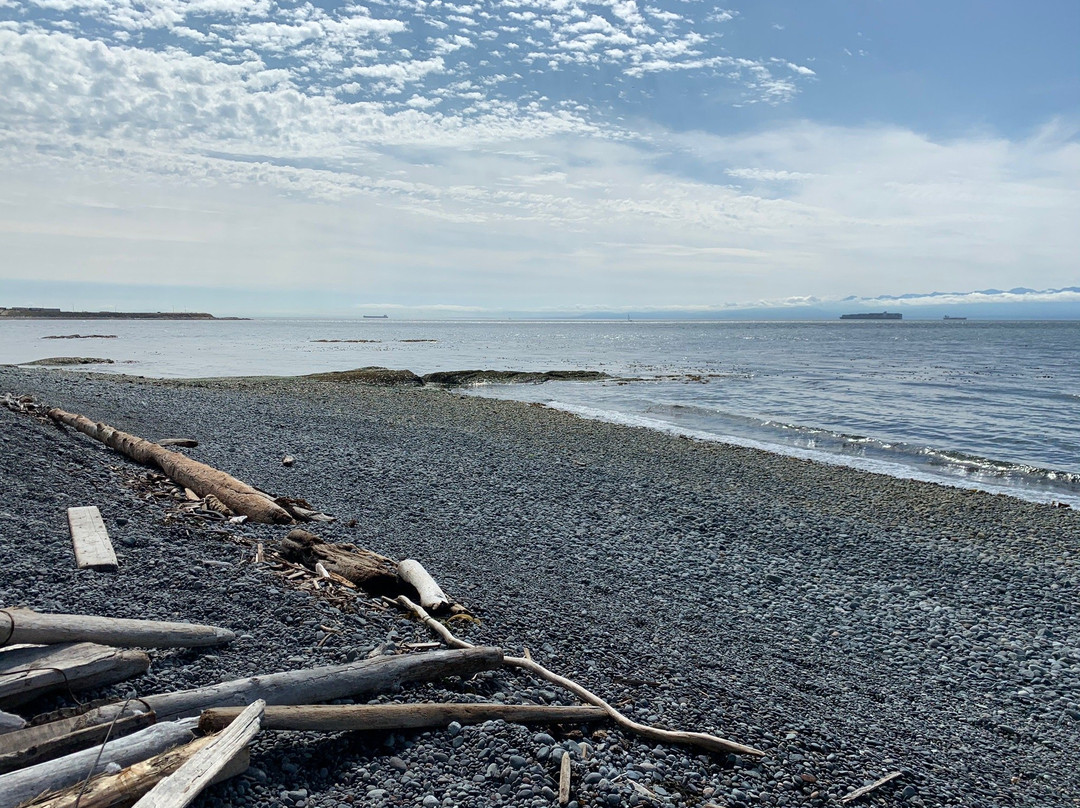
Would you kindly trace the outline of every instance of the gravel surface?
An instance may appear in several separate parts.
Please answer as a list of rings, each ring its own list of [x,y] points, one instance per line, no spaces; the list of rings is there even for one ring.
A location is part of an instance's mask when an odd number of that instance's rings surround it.
[[[201,444],[184,452],[272,492],[305,498],[339,520],[313,529],[329,540],[350,541],[398,558],[417,557],[481,622],[455,621],[459,635],[532,656],[599,693],[637,720],[669,728],[709,731],[768,751],[765,760],[700,755],[688,748],[647,744],[612,727],[520,727],[501,723],[390,735],[263,733],[255,743],[250,773],[205,792],[199,806],[554,806],[560,757],[573,756],[573,806],[839,805],[841,796],[894,770],[903,774],[854,805],[1080,806],[1080,516],[1073,511],[575,418],[546,408],[427,389],[391,389],[309,380],[152,381],[0,367],[0,392],[25,393],[151,439],[190,435]],[[295,589],[251,558],[247,540],[277,541],[287,529],[169,517],[163,504],[124,482],[146,472],[88,438],[0,409],[0,603],[37,609],[210,622],[234,629],[241,639],[221,650],[153,652],[149,674],[88,696],[141,695],[259,673],[339,662],[432,639],[417,623],[358,603],[354,613]],[[379,699],[575,703],[566,693],[524,675],[494,671],[463,681],[411,687]],[[100,506],[121,562],[116,575],[75,571],[64,509],[88,503]],[[27,712],[67,703],[44,698]]]

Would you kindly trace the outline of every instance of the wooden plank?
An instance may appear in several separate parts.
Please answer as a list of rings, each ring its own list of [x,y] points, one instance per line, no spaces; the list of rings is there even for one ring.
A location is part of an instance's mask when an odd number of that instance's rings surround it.
[[[67,508],[68,518],[77,564],[80,569],[91,569],[99,571],[115,572],[118,567],[117,559],[99,510],[96,506]]]
[[[123,650],[91,643],[74,643],[45,646],[24,646],[0,650],[0,707],[21,704],[51,690],[68,688],[74,691],[112,684],[138,675],[148,670],[150,659],[143,651]]]
[[[0,635],[6,634],[9,643],[53,644],[69,642],[92,642],[118,647],[163,648],[183,648],[221,645],[232,641],[236,635],[230,630],[206,625],[67,614],[41,613],[26,609],[8,609],[0,612]]]
[[[185,808],[206,788],[227,765],[250,741],[259,732],[265,701],[257,700],[247,707],[230,726],[184,763],[175,772],[159,782],[135,804],[135,808]]]

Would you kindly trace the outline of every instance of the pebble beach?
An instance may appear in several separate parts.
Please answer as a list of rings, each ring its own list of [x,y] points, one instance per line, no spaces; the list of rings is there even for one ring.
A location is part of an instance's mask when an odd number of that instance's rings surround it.
[[[262,733],[253,744],[251,770],[202,794],[196,806],[331,808],[350,806],[552,806],[562,754],[572,755],[571,806],[832,806],[857,789],[895,771],[900,775],[851,805],[1074,807],[1080,803],[1080,521],[1077,511],[579,418],[541,406],[467,396],[458,392],[294,378],[160,380],[2,367],[0,391],[27,395],[147,438],[193,437],[200,446],[183,452],[274,494],[302,497],[337,520],[310,528],[329,541],[350,542],[395,558],[417,558],[476,619],[454,626],[469,641],[523,653],[584,685],[644,724],[713,733],[767,752],[763,760],[647,743],[611,726],[522,727],[502,722],[391,734]],[[0,408],[0,606],[209,623],[234,630],[240,639],[220,650],[154,651],[149,673],[89,697],[144,695],[258,674],[350,661],[432,640],[425,627],[392,610],[338,604],[293,587],[252,559],[253,543],[276,544],[287,527],[176,519],[130,481],[147,471],[86,437]],[[574,697],[528,675],[497,671],[431,685],[410,685],[376,700],[574,704]],[[75,570],[65,512],[69,506],[98,505],[120,560],[115,575]],[[68,704],[58,696],[27,706],[28,715]]]

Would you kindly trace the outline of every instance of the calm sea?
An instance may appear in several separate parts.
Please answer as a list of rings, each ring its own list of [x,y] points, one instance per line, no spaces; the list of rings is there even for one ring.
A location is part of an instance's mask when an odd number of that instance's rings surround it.
[[[426,372],[465,369],[594,369],[637,381],[477,387],[475,394],[540,402],[588,417],[639,425],[887,473],[1080,506],[1080,322],[905,321],[901,322],[471,322],[368,320],[261,319],[249,321],[0,321],[0,363],[21,363],[48,356],[95,356],[117,361],[86,369],[160,377],[291,375],[376,365]],[[115,339],[45,340],[44,336],[76,333],[115,334]],[[316,340],[371,340],[367,342],[320,342]]]

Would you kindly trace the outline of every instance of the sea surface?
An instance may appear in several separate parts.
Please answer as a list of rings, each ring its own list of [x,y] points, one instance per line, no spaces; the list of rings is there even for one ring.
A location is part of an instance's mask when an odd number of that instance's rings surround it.
[[[449,321],[261,319],[246,321],[0,321],[0,363],[22,363],[49,356],[111,357],[116,364],[84,366],[83,370],[161,377],[292,375],[376,365],[425,373],[440,370],[483,369],[523,370],[594,369],[615,376],[611,381],[482,386],[471,394],[544,403],[586,417],[636,425],[880,472],[1080,507],[1080,322],[922,321],[883,322]],[[113,339],[43,340],[44,336],[72,334],[115,334]],[[323,342],[318,340],[371,340],[366,342]]]

